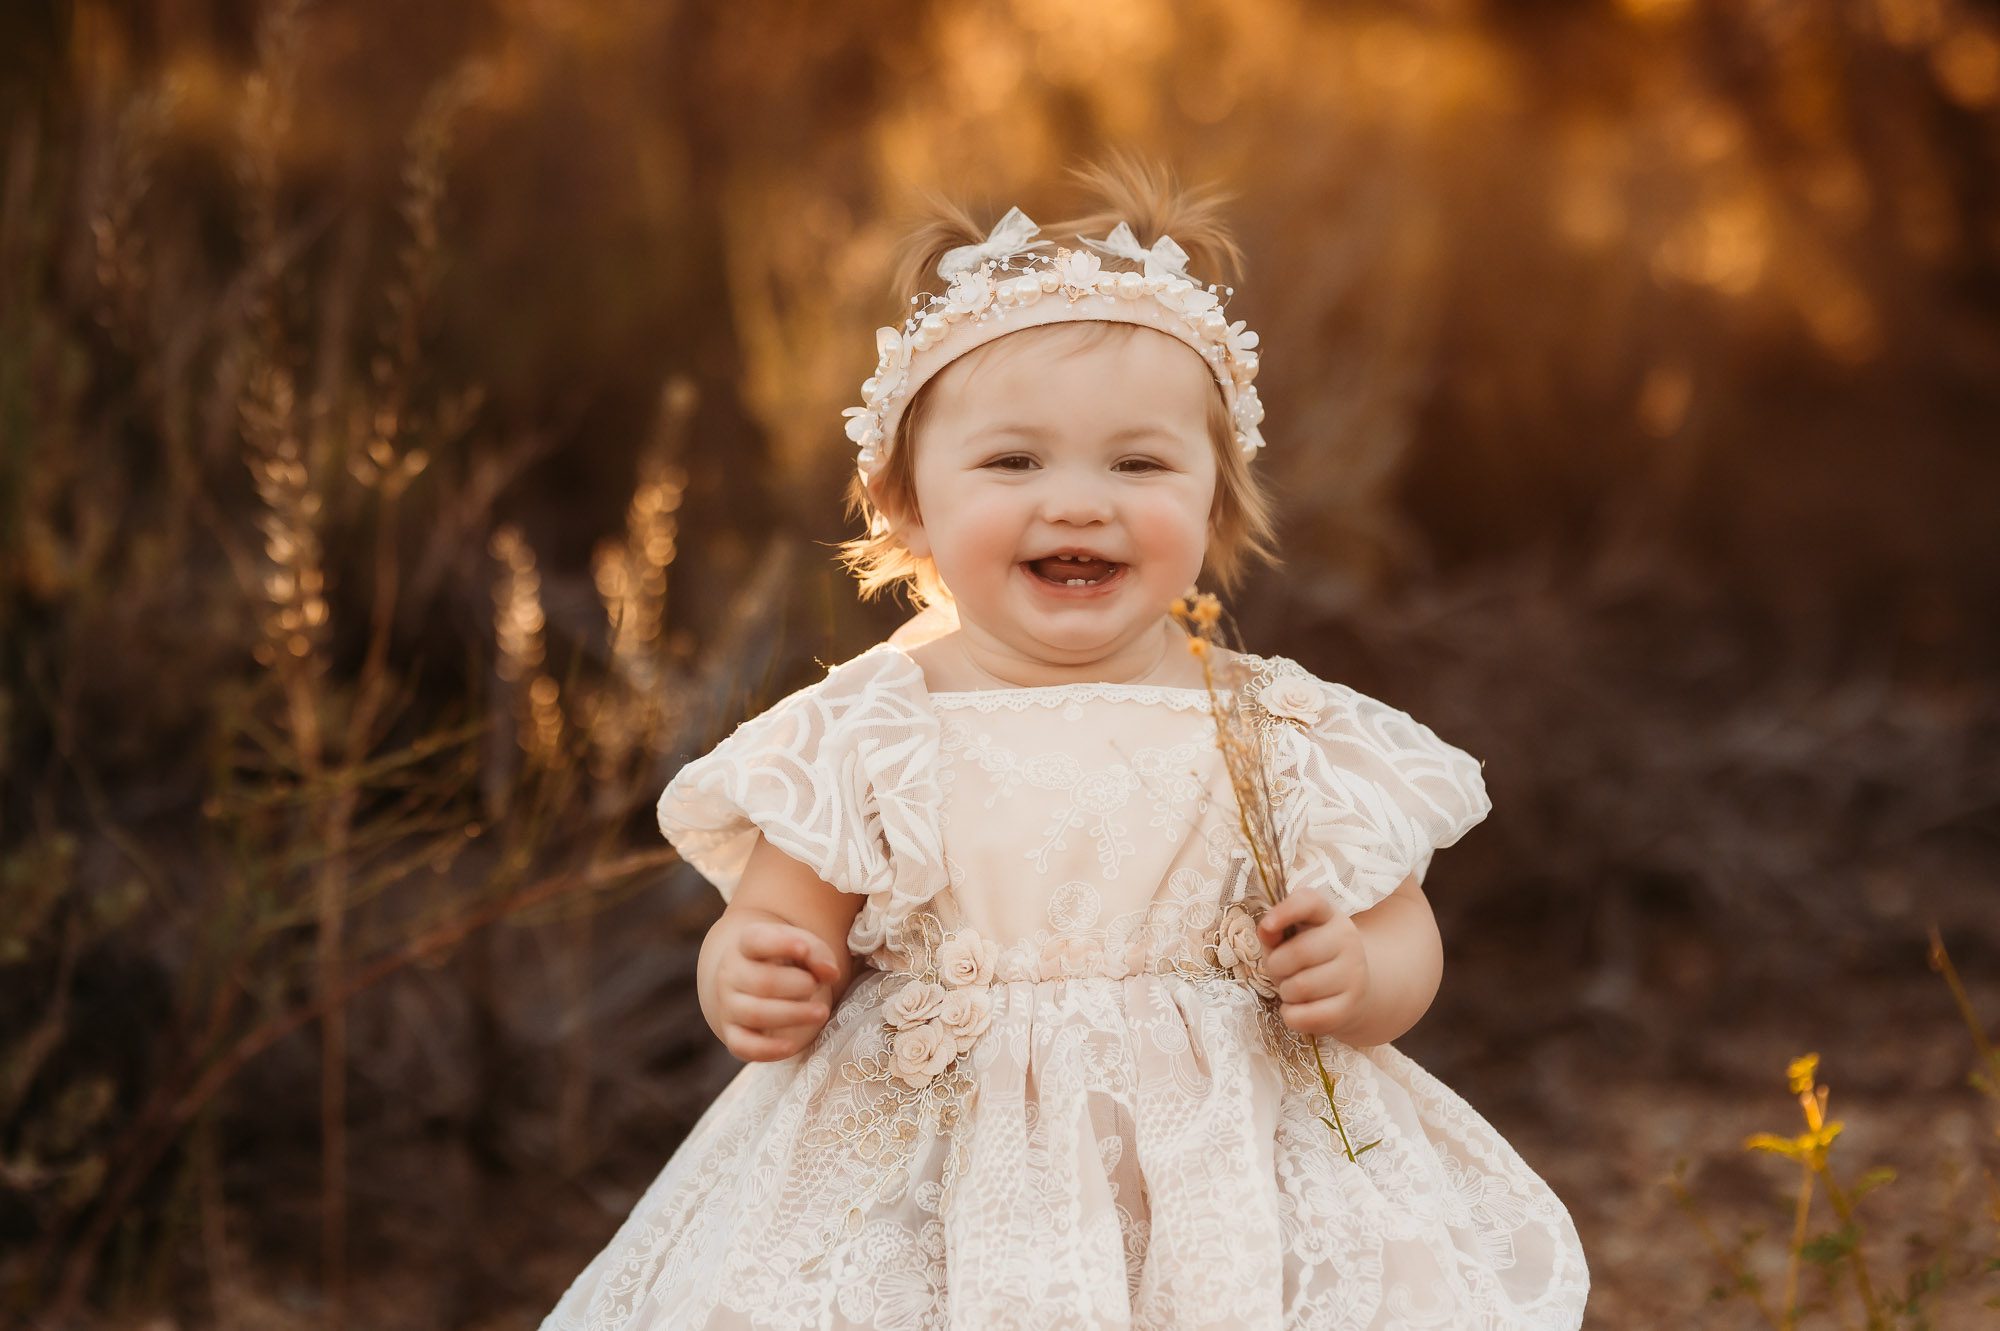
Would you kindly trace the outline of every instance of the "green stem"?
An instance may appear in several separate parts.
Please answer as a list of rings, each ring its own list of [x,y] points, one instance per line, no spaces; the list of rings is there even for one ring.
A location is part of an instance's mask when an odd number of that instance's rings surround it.
[[[1829,1167],[1822,1161],[1815,1166],[1825,1182],[1830,1202],[1843,1225],[1854,1230],[1856,1239],[1848,1254],[1856,1277],[1857,1293],[1862,1302],[1866,1326],[1872,1331],[1883,1325],[1861,1249],[1859,1226],[1855,1220],[1852,1205],[1834,1179]]]
[[[1765,1300],[1761,1285],[1729,1254],[1691,1194],[1680,1178],[1681,1166],[1677,1164],[1675,1173],[1667,1182],[1677,1202],[1694,1223],[1714,1259],[1731,1280],[1731,1293],[1743,1292],[1750,1298],[1763,1321],[1775,1331],[1782,1331],[1779,1318],[1772,1313]]]
[[[1344,1153],[1350,1162],[1357,1162],[1359,1152],[1354,1150],[1337,1107],[1335,1092],[1336,1080],[1325,1066],[1317,1037],[1308,1036],[1332,1118],[1332,1124],[1340,1139]],[[1378,1143],[1371,1142],[1361,1148],[1362,1153]]]

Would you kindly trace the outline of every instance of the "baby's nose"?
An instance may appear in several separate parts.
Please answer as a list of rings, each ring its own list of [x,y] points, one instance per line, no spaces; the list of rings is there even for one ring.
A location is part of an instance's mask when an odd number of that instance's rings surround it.
[[[1108,487],[1097,481],[1067,477],[1052,477],[1042,496],[1040,507],[1042,519],[1054,523],[1107,522],[1116,512]]]

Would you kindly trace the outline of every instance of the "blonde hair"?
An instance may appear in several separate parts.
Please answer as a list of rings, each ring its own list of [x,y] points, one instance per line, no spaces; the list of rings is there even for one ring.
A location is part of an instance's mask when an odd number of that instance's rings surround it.
[[[1226,196],[1211,189],[1182,191],[1163,168],[1121,153],[1072,172],[1101,207],[1040,229],[1043,236],[1103,235],[1125,220],[1144,245],[1167,233],[1188,253],[1188,270],[1210,281],[1231,285],[1241,281],[1242,254],[1219,214]],[[1219,385],[1211,384],[1206,423],[1218,469],[1205,566],[1226,591],[1234,592],[1254,560],[1278,565],[1272,502],[1234,442],[1234,425]],[[840,543],[841,561],[856,578],[863,600],[902,586],[918,609],[952,601],[930,558],[913,555],[889,527],[889,513],[878,508],[859,474],[849,478],[847,515],[863,519],[868,533]],[[932,194],[900,247],[894,283],[906,306],[934,276],[935,265],[948,249],[984,240],[988,231],[952,200]],[[914,446],[930,405],[936,376],[921,387],[904,409],[877,480],[886,508],[901,517],[921,519],[914,482]],[[967,361],[1026,336],[1056,333],[1075,338],[1077,350],[1146,331],[1142,326],[1104,321],[1048,325],[1008,335],[968,353]],[[1123,260],[1106,257],[1106,267],[1134,267]]]

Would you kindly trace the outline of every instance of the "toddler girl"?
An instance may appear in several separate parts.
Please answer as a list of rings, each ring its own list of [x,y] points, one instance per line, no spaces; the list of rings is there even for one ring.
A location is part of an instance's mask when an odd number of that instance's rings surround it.
[[[1438,988],[1442,952],[1421,882],[1431,859],[1490,811],[1478,762],[1405,713],[1282,658],[1212,652],[1262,741],[1290,895],[1267,909],[1250,861],[1200,665],[1168,609],[1205,569],[1230,587],[1250,557],[1271,558],[1269,510],[1251,475],[1260,448],[1256,336],[1221,313],[1228,293],[1196,277],[1237,259],[1211,202],[1124,167],[1087,174],[1108,209],[1052,230],[1079,245],[1049,242],[1017,208],[984,233],[952,209],[913,242],[916,259],[946,284],[901,326],[877,330],[878,364],[847,427],[861,451],[853,499],[871,526],[846,552],[865,593],[908,583],[941,629],[879,643],[744,724],[673,778],[658,804],[663,833],[730,903],[703,943],[697,982],[706,1019],[744,1066],[544,1324],[545,1331],[730,1328],[980,1331],[1579,1327],[1587,1288],[1585,1259],[1566,1208],[1478,1112],[1389,1044],[1417,1022]]]

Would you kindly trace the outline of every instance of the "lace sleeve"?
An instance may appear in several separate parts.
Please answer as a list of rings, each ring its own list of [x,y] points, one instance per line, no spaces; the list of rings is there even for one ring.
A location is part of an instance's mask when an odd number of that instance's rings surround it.
[[[727,900],[740,881],[758,833],[842,891],[860,892],[879,869],[869,856],[870,839],[861,834],[859,791],[841,789],[840,773],[823,768],[823,759],[833,757],[826,742],[836,717],[815,695],[821,687],[816,685],[786,698],[744,722],[706,754],[684,765],[663,791],[657,809],[661,831],[685,861],[713,883]]]
[[[1451,845],[1492,811],[1479,761],[1403,711],[1341,684],[1323,682],[1293,663],[1273,658],[1279,665],[1266,684],[1274,742],[1274,786],[1290,884],[1324,890],[1350,915],[1379,903],[1414,872],[1421,882],[1435,851]]]
[[[849,937],[856,953],[872,950],[943,882],[934,718],[912,694],[902,668],[915,669],[901,654],[870,651],[741,724],[711,751],[688,763],[669,781],[657,804],[659,828],[681,856],[729,899],[738,885],[759,834],[840,891],[869,895]]]

